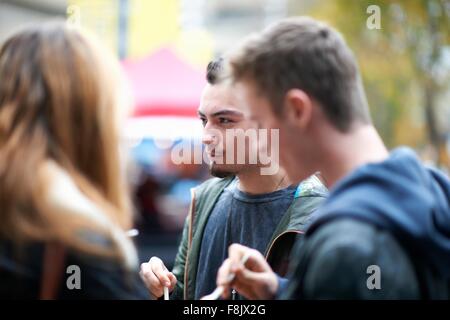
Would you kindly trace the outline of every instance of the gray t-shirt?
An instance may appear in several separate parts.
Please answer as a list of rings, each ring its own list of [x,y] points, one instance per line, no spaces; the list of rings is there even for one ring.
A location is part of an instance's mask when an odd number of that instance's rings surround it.
[[[197,270],[195,299],[198,299],[205,295],[210,293],[215,289],[217,272],[219,268],[228,255],[228,248],[231,243],[239,243],[255,249],[264,254],[271,238],[277,226],[293,200],[296,187],[293,186],[267,194],[253,195],[240,191],[237,187],[237,178],[223,191],[210,215],[204,231],[199,258],[199,262]]]

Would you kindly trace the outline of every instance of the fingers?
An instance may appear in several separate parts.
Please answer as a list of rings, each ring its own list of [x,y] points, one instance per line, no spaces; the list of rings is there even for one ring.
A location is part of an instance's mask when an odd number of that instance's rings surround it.
[[[162,286],[170,287],[171,283],[171,281],[169,278],[169,271],[165,266],[161,259],[160,259],[156,257],[152,257],[149,262],[151,269],[156,276],[159,280]]]
[[[160,282],[156,275],[152,272],[151,267],[149,263],[142,263],[141,266],[140,274],[141,278],[149,291],[154,298],[158,298],[162,296],[163,294],[163,287]]]
[[[247,253],[248,255],[251,250],[253,250],[245,246],[236,243],[229,245],[228,252],[228,257],[230,260],[232,264],[238,264]]]
[[[163,288],[167,286],[171,292],[176,284],[177,280],[174,274],[168,270],[160,259],[156,257],[152,257],[148,263],[143,263],[141,266],[140,275],[146,286],[152,295],[157,298],[161,297],[164,293]]]
[[[244,256],[248,257],[245,263],[245,267],[250,270],[257,272],[261,272],[270,270],[270,267],[264,257],[259,251],[243,246],[239,244],[232,244],[229,248],[229,257],[232,262],[231,272],[235,271],[234,269],[241,265],[242,265],[242,260]]]
[[[168,276],[170,281],[169,291],[172,291],[174,289],[177,282],[177,278],[175,276],[172,272],[169,272]]]
[[[228,298],[231,287],[235,289],[241,294],[250,299],[267,299],[272,298],[276,291],[278,284],[277,278],[262,254],[258,251],[238,244],[232,244],[229,248],[229,256],[218,270],[217,279],[217,287],[223,287],[223,298]],[[242,261],[245,256],[247,261]]]
[[[240,267],[236,268],[235,273],[235,279],[233,282],[233,288],[237,290],[239,293],[248,299],[272,299],[276,293],[278,286],[278,280],[274,272],[270,271],[272,270],[261,272],[254,272],[248,269],[241,265]]]
[[[239,244],[232,244],[229,248],[229,257],[222,266],[218,276],[218,285],[222,285],[227,289],[225,293],[229,293],[230,284],[226,282],[229,281],[231,273],[234,277],[231,286],[248,299],[265,299],[272,298],[276,291],[278,284],[277,278],[262,254],[258,251]],[[243,265],[243,257],[247,258]]]
[[[230,267],[231,263],[230,259],[226,259],[222,264],[218,271],[217,276],[216,282],[218,287],[222,286],[224,288],[222,296],[225,299],[227,299],[229,295],[230,287],[229,279],[230,273]]]
[[[258,273],[253,272],[248,270],[241,266],[235,268],[234,272],[235,276],[235,280],[233,282],[233,288],[247,299],[257,299],[255,292],[256,288],[253,286],[257,285],[259,288],[258,281],[260,280],[258,277]]]
[[[241,245],[239,244],[232,244],[229,248],[229,258],[225,260],[220,268],[219,268],[217,276],[217,287],[223,287],[223,292],[222,296],[224,299],[228,298],[231,287],[231,285],[234,285],[234,273],[236,269],[242,266],[243,258],[247,256],[248,260],[245,264],[249,263],[258,266],[258,263],[265,262],[264,257],[257,251]],[[254,270],[258,270],[262,268],[257,268]]]

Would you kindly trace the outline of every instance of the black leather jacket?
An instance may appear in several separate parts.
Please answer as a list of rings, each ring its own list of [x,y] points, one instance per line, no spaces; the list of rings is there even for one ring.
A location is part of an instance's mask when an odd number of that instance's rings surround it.
[[[125,270],[119,262],[111,259],[88,255],[72,251],[67,251],[64,255],[64,262],[61,266],[61,271],[60,279],[57,283],[58,288],[55,293],[55,299],[148,299],[148,292],[139,277],[138,270]],[[45,244],[39,243],[28,244],[20,249],[7,241],[0,241],[0,299],[39,299],[41,291],[44,253]],[[73,274],[68,267],[73,265],[78,266],[80,273],[80,290],[67,284]]]

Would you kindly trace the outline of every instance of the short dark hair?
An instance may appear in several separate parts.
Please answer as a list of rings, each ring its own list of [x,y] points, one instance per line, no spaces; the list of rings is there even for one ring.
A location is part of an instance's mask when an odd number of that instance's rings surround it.
[[[288,90],[295,88],[303,90],[315,100],[319,102],[328,120],[338,129],[343,132],[348,131],[352,124],[356,121],[367,123],[371,122],[369,111],[356,60],[352,52],[339,32],[323,23],[308,17],[298,17],[285,19],[250,37],[228,56],[231,76],[232,80],[237,81],[244,79],[249,79],[255,84],[260,93],[268,98],[276,115],[282,115],[284,97]]]
[[[217,84],[220,80],[220,74],[223,70],[224,68],[223,58],[222,57],[218,58],[218,59],[210,61],[207,66],[206,73],[206,78],[208,83],[212,85]]]

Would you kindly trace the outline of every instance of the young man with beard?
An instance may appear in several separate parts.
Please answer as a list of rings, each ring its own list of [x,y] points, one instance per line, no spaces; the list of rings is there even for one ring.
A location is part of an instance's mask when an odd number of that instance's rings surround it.
[[[261,128],[280,128],[280,162],[293,182],[299,181],[319,170],[330,188],[329,197],[318,210],[313,221],[295,252],[298,259],[291,267],[288,286],[284,287],[259,252],[237,244],[229,247],[229,256],[218,273],[218,284],[227,289],[231,286],[248,298],[263,299],[278,297],[277,292],[284,292],[280,298],[299,299],[387,299],[450,298],[450,182],[448,177],[434,169],[425,167],[411,149],[404,147],[389,152],[371,122],[369,111],[356,60],[341,35],[329,26],[310,18],[303,17],[284,20],[248,40],[229,57],[231,77],[238,97],[242,95],[251,117]],[[244,267],[240,260],[247,253],[251,255]],[[232,284],[226,282],[230,273],[236,274]]]
[[[255,123],[244,116],[243,107],[237,103],[232,90],[227,86],[216,83],[222,68],[222,61],[218,60],[209,64],[207,71],[208,83],[203,92],[198,112],[204,127],[203,140],[210,163],[211,174],[216,177],[205,182],[193,190],[190,211],[186,220],[181,242],[173,270],[169,272],[160,259],[153,257],[141,266],[141,276],[153,297],[158,298],[162,296],[164,286],[171,290],[171,299],[198,299],[214,291],[217,270],[226,258],[228,246],[233,243],[239,243],[253,248],[264,255],[270,265],[282,275],[286,273],[292,246],[298,234],[303,232],[311,214],[325,198],[327,190],[321,181],[319,175],[313,175],[300,184],[292,185],[281,168],[271,175],[260,174],[265,166],[258,162],[253,164],[249,160],[252,151],[258,150],[258,141],[248,139],[248,147],[237,144],[233,137],[226,136],[229,130],[256,130]],[[245,161],[241,163],[235,159],[244,154]],[[226,157],[233,152],[231,164]],[[273,162],[275,155],[271,154]]]

